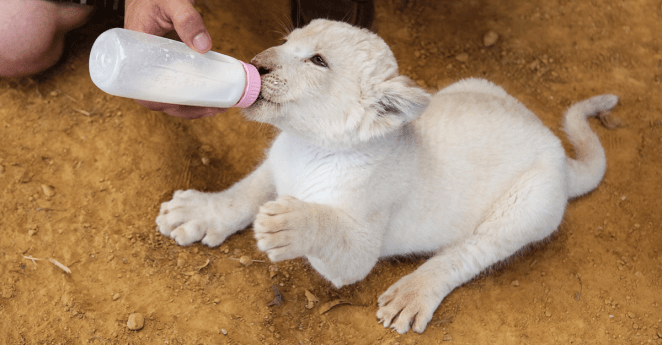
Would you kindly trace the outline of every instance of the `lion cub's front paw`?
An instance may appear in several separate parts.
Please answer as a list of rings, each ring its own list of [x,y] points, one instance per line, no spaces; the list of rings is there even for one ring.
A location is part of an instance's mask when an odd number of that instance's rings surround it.
[[[425,329],[444,296],[440,296],[435,290],[435,286],[430,286],[430,282],[424,275],[416,271],[402,278],[383,293],[378,300],[379,308],[376,316],[385,327],[390,327],[401,334],[408,332],[411,328],[414,332],[422,333]]]
[[[180,245],[188,245],[194,242],[201,240],[203,244],[210,246],[216,246],[223,242],[228,236],[234,232],[233,230],[224,225],[224,220],[219,218],[219,214],[214,207],[214,197],[218,198],[216,194],[205,193],[193,190],[176,191],[172,200],[161,204],[159,216],[156,219],[157,228],[162,234],[172,238]]]
[[[257,243],[259,249],[266,252],[272,262],[291,259],[307,255],[310,247],[311,232],[316,230],[310,227],[311,221],[310,206],[304,202],[290,196],[282,196],[276,200],[265,204],[261,207],[254,223],[254,231]]]

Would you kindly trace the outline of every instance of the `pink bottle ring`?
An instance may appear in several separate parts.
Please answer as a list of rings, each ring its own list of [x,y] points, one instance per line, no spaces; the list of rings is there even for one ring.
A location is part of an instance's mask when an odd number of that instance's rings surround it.
[[[242,65],[246,73],[246,84],[243,95],[239,101],[232,107],[243,108],[248,107],[256,101],[259,95],[261,87],[261,81],[259,73],[256,67],[250,64],[247,64],[241,61],[239,61]]]

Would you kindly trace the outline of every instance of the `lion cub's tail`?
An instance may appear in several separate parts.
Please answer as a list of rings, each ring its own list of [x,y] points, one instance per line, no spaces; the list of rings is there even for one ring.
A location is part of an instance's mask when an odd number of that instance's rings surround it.
[[[598,137],[591,129],[588,122],[588,117],[593,116],[599,113],[606,112],[613,108],[618,103],[618,97],[614,95],[599,95],[572,105],[566,112],[564,120],[564,130],[575,149],[576,159],[566,158],[569,169],[568,174],[568,197],[573,198],[582,195],[596,188],[603,177],[606,169],[606,156]]]

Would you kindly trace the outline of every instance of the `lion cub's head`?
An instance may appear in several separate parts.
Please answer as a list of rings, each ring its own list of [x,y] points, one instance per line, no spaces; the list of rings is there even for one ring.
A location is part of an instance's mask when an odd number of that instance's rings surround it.
[[[399,75],[397,63],[390,49],[382,39],[367,30],[357,28],[345,23],[325,20],[314,20],[306,27],[295,30],[288,35],[284,44],[270,48],[257,55],[251,62],[257,67],[261,75],[262,85],[261,93],[254,105],[243,111],[249,119],[272,124],[284,131],[292,132],[320,145],[339,147],[349,147],[383,135],[396,129],[418,117],[426,109],[430,96],[406,77]]]

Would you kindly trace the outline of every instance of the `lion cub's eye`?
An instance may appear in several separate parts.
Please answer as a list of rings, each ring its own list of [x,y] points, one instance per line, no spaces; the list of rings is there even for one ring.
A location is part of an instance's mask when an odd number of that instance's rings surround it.
[[[323,67],[328,67],[328,66],[324,59],[318,54],[317,54],[310,58],[310,61],[316,65]]]

